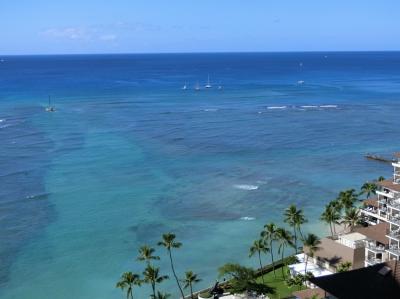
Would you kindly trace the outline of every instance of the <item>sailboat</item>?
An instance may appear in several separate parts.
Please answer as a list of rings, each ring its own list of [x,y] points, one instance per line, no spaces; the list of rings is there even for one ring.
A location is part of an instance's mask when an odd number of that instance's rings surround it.
[[[195,90],[198,91],[200,90],[200,87],[198,81],[195,86]]]
[[[207,85],[206,83],[205,88],[211,88],[212,87],[210,83],[210,76],[208,75]]]
[[[186,83],[185,83],[182,88],[182,90],[186,90],[187,88],[187,87]]]
[[[51,106],[51,98],[49,95],[48,100],[48,106],[46,107],[46,111],[49,112],[53,112],[55,111],[55,107],[53,106]]]

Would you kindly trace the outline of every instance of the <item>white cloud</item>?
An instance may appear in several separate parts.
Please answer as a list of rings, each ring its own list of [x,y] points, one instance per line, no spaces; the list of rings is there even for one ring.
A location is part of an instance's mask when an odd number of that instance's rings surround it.
[[[41,34],[48,37],[70,39],[73,40],[90,39],[90,35],[87,31],[86,29],[77,27],[67,27],[63,28],[50,28],[45,30],[41,32]]]
[[[97,40],[106,41],[114,41],[117,39],[117,35],[110,32],[104,28],[96,27],[62,27],[60,28],[49,28],[41,32],[40,31],[40,35],[50,38],[58,39],[77,40],[82,40],[93,41]]]

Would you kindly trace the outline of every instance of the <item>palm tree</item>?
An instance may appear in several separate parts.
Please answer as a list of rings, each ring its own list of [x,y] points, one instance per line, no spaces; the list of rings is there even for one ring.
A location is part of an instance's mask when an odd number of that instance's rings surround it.
[[[179,289],[181,294],[182,298],[185,298],[182,288],[179,282],[179,280],[176,274],[173,262],[172,253],[172,248],[180,248],[182,245],[182,243],[174,241],[176,237],[175,234],[170,233],[166,233],[168,234],[163,234],[162,239],[162,241],[158,242],[159,247],[160,246],[164,246],[167,250],[169,255],[171,267],[174,276]]]
[[[266,245],[265,240],[259,239],[257,240],[255,240],[253,244],[250,248],[249,257],[252,257],[256,252],[258,255],[258,256],[260,267],[261,272],[263,268],[262,263],[261,257],[261,253],[266,253],[270,251],[270,248]],[[264,277],[265,276],[261,273],[262,280],[265,285]]]
[[[289,224],[293,229],[293,230],[295,249],[296,255],[298,250],[297,241],[297,229],[299,232],[301,237],[302,237],[301,226],[303,224],[307,221],[306,220],[301,209],[297,210],[296,206],[292,204],[285,210],[284,215],[284,222]]]
[[[289,226],[293,228],[293,233],[294,239],[295,249],[296,255],[297,253],[297,235],[296,224],[296,220],[298,217],[298,211],[295,205],[292,204],[285,210],[284,215],[284,222],[288,224],[289,224]]]
[[[341,191],[339,194],[337,199],[341,202],[342,206],[347,210],[348,209],[353,208],[355,202],[357,202],[358,198],[357,193],[356,195],[355,189],[348,189],[350,190]]]
[[[378,177],[377,181],[380,182],[384,181],[386,179],[382,176],[381,176],[379,177]]]
[[[139,248],[139,255],[137,258],[137,260],[142,261],[146,261],[147,265],[149,265],[151,260],[158,260],[161,258],[158,256],[153,255],[155,251],[155,249],[150,247],[151,246],[144,245]]]
[[[343,223],[349,227],[351,232],[353,231],[354,226],[360,222],[360,217],[359,210],[355,208],[351,208],[351,209],[346,210],[343,220]]]
[[[131,272],[127,272],[123,273],[119,281],[117,282],[116,287],[121,289],[122,290],[127,289],[127,299],[131,298],[132,299],[133,299],[133,287],[134,285],[139,286],[141,285],[141,281],[139,275],[135,274]]]
[[[304,215],[303,210],[299,208],[297,216],[295,219],[295,224],[297,228],[301,238],[303,238],[303,234],[301,229],[301,225],[302,225],[308,222]]]
[[[143,273],[144,277],[143,281],[146,283],[150,284],[152,289],[153,294],[152,295],[153,298],[156,298],[156,284],[162,283],[165,280],[169,278],[167,275],[160,275],[159,272],[160,269],[151,265],[147,265]]]
[[[276,230],[277,232],[277,226],[273,223],[271,221],[271,223],[264,225],[264,229],[261,233],[261,237],[267,242],[269,242],[269,246],[271,257],[272,266],[273,270],[274,276],[276,279],[275,266],[273,251],[273,242],[277,240],[277,235]]]
[[[281,254],[281,260],[283,263],[284,255],[284,251],[285,247],[289,246],[294,247],[293,241],[293,238],[290,232],[287,230],[283,228],[279,228],[276,230],[277,240],[279,243],[278,255],[280,252]],[[285,278],[284,272],[284,268],[282,265],[282,277]]]
[[[377,189],[377,185],[374,183],[367,182],[362,185],[360,194],[366,194],[367,199],[369,198],[371,194],[375,194],[375,193]]]
[[[334,233],[336,233],[335,228],[335,224],[339,224],[338,223],[340,219],[341,218],[339,213],[333,206],[329,205],[328,204],[325,208],[324,212],[321,215],[320,220],[324,221],[325,223],[329,224],[332,237],[334,236]]]
[[[319,246],[321,243],[320,239],[315,234],[309,233],[303,240],[303,249],[306,256],[305,267],[305,272],[304,270],[305,275],[307,274],[307,270],[308,258],[309,256],[313,257],[316,251],[317,251],[321,248]]]
[[[193,284],[197,283],[201,281],[202,280],[197,277],[197,274],[196,274],[191,271],[187,271],[186,273],[185,271],[185,279],[181,281],[184,283],[184,289],[190,288],[191,298],[194,299],[193,290]]]
[[[159,291],[157,291],[157,293],[155,297],[153,298],[156,299],[167,299],[171,297],[171,295],[166,293],[162,293]]]

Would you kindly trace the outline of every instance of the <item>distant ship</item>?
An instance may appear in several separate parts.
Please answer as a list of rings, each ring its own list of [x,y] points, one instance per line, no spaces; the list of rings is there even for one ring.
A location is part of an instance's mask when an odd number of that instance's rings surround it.
[[[211,88],[212,87],[210,83],[210,76],[208,75],[207,85],[206,83],[205,88]]]
[[[48,100],[48,106],[46,107],[46,111],[49,112],[55,112],[55,107],[51,105],[51,98],[49,95]]]
[[[197,91],[201,90],[200,89],[199,83],[197,82],[194,89]]]
[[[187,90],[187,86],[186,83],[185,83],[182,88],[182,90]]]
[[[300,81],[297,81],[297,84],[301,85],[305,83],[306,82],[302,80],[298,80]]]

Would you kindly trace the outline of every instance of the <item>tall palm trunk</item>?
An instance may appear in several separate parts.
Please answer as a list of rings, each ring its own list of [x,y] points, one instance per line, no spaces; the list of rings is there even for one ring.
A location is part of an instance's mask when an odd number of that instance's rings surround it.
[[[177,284],[180,291],[181,295],[183,299],[185,298],[185,296],[179,282],[179,280],[176,274],[174,267],[172,256],[171,250],[169,249],[168,251],[169,253],[171,268]]]
[[[305,266],[305,276],[307,272],[308,256],[308,255],[306,255]]]
[[[261,253],[262,252],[258,251],[259,262],[260,266],[261,275],[262,279],[264,285],[265,283],[264,279],[263,268],[261,258]]]
[[[293,226],[294,232],[294,237],[295,251],[296,255],[298,253],[297,238],[296,225]]]
[[[155,282],[152,282],[151,285],[152,285],[153,299],[157,298],[156,297]]]
[[[272,266],[275,279],[276,277],[275,268],[274,259],[273,250],[272,243],[272,239],[270,242],[270,250],[271,256]]]
[[[304,239],[301,229],[301,227],[299,224],[297,227],[300,234],[301,239]]]
[[[284,250],[285,246],[283,244],[282,249],[281,258],[282,264],[283,264],[284,254]],[[282,271],[282,277],[285,278],[284,271],[284,266],[282,265],[281,269]]]
[[[332,237],[334,236],[332,226],[332,222],[329,222],[330,229]]]
[[[192,285],[192,283],[189,283],[191,295],[191,299],[194,299]]]

